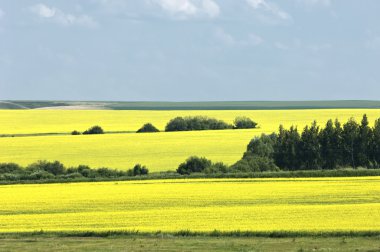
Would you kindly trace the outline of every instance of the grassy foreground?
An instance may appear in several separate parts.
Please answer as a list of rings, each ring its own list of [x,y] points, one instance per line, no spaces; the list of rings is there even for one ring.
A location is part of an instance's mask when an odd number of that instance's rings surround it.
[[[17,238],[0,238],[0,250],[3,251],[298,251],[380,251],[380,237],[332,237],[328,238],[322,237],[276,238],[249,237],[251,238],[232,237],[128,237],[97,238],[69,237],[26,237]]]

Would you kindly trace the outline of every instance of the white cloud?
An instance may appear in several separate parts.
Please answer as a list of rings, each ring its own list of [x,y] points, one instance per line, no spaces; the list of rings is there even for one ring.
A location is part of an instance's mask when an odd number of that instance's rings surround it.
[[[93,28],[97,26],[97,24],[93,19],[93,18],[87,15],[76,15],[68,13],[66,13],[59,9],[54,7],[50,7],[46,5],[42,4],[38,4],[31,7],[30,10],[41,18],[53,21],[64,26],[78,25]]]
[[[287,20],[291,19],[291,15],[284,11],[279,7],[275,4],[266,0],[246,0],[247,3],[255,10],[261,10],[271,14],[278,18],[283,20]]]
[[[220,13],[220,8],[218,4],[213,0],[149,0],[151,2],[158,5],[165,11],[177,17],[184,18],[200,16],[206,16],[212,18],[217,17]]]

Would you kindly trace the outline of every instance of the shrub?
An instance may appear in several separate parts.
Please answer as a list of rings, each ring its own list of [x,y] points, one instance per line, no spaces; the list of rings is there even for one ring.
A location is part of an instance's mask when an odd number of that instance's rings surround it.
[[[147,123],[143,125],[137,132],[138,133],[153,132],[159,132],[159,131],[154,125],[150,123]]]
[[[170,120],[166,126],[165,131],[184,131],[188,130],[187,125],[187,123],[185,119],[181,117],[177,117],[171,120]]]
[[[229,167],[223,163],[222,162],[218,162],[216,163],[215,163],[205,169],[204,172],[208,174],[217,173],[228,173],[229,171]]]
[[[99,126],[94,126],[92,127],[82,133],[86,135],[89,134],[104,134],[104,133],[103,129]]]
[[[21,172],[23,171],[22,167],[17,164],[13,163],[0,163],[0,174],[9,173],[16,173]]]
[[[58,161],[51,162],[45,161],[39,161],[37,162],[32,164],[27,167],[26,170],[30,172],[45,171],[54,175],[58,175],[66,173],[65,172],[65,168],[63,164]]]
[[[51,179],[55,177],[53,174],[48,172],[44,170],[38,170],[34,171],[25,177],[28,179],[31,180],[50,179]]]
[[[256,128],[257,124],[257,123],[251,120],[250,118],[246,117],[236,117],[234,121],[234,128],[237,129],[243,129]]]
[[[184,163],[181,163],[177,169],[177,172],[183,175],[185,174],[189,174],[195,172],[202,172],[207,168],[209,168],[212,164],[213,163],[209,160],[203,157],[200,158],[195,156],[191,156],[193,157],[189,157]]]
[[[252,154],[247,154],[244,158],[240,160],[230,167],[230,171],[233,172],[254,172],[273,171],[277,171],[281,170],[277,167],[272,158],[264,157],[257,156]]]
[[[166,126],[165,131],[181,131],[204,130],[215,130],[228,129],[233,127],[223,121],[212,118],[210,118],[203,116],[196,116],[194,117],[177,117],[169,121],[167,125]]]
[[[78,131],[75,130],[71,132],[71,135],[80,135],[82,134]]]

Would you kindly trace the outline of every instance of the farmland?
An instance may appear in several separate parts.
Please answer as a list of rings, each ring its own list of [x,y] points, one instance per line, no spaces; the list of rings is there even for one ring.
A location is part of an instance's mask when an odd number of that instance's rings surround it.
[[[68,133],[75,129],[84,130],[95,124],[101,125],[106,131],[136,131],[143,123],[150,122],[162,130],[167,122],[176,116],[197,115],[205,115],[224,120],[231,123],[236,116],[248,116],[258,122],[260,128],[248,130],[199,131],[187,132],[165,132],[145,134],[126,133],[85,136],[58,135],[48,136],[8,137],[0,137],[0,162],[14,162],[25,165],[41,159],[52,160],[58,160],[69,166],[83,164],[93,167],[99,167],[103,166],[125,170],[130,168],[137,163],[146,164],[151,171],[160,171],[173,170],[188,157],[192,155],[204,156],[215,161],[222,161],[228,164],[236,162],[242,155],[248,143],[253,136],[276,131],[281,122],[286,128],[293,124],[302,127],[316,119],[322,126],[329,118],[339,118],[342,122],[354,116],[358,121],[363,114],[367,113],[371,123],[380,116],[380,109],[334,109],[332,110],[264,110],[246,111],[232,110],[224,111],[220,110],[206,111],[80,111],[54,110],[0,110],[0,134]]]
[[[112,182],[65,184],[22,185],[2,186],[0,192],[0,203],[2,207],[0,213],[1,233],[44,231],[66,232],[91,231],[99,232],[112,230],[125,231],[137,230],[141,232],[173,232],[184,230],[203,232],[220,231],[236,231],[269,232],[280,231],[313,233],[311,232],[379,231],[380,213],[379,195],[380,191],[380,180],[377,176],[356,178],[292,179],[232,179],[214,180],[210,179],[186,180],[158,180],[139,182]]]

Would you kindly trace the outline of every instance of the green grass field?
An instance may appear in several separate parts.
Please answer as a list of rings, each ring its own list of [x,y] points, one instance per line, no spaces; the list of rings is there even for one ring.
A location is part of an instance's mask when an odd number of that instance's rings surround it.
[[[285,238],[260,238],[256,237],[244,238],[224,237],[220,238],[206,237],[128,237],[99,238],[93,237],[89,238],[73,237],[33,237],[26,236],[18,238],[0,238],[0,250],[3,251],[190,251],[248,251],[292,251],[296,252],[305,251],[335,251],[339,252],[362,251],[380,251],[380,239],[377,237],[334,237],[329,238],[313,237]]]

